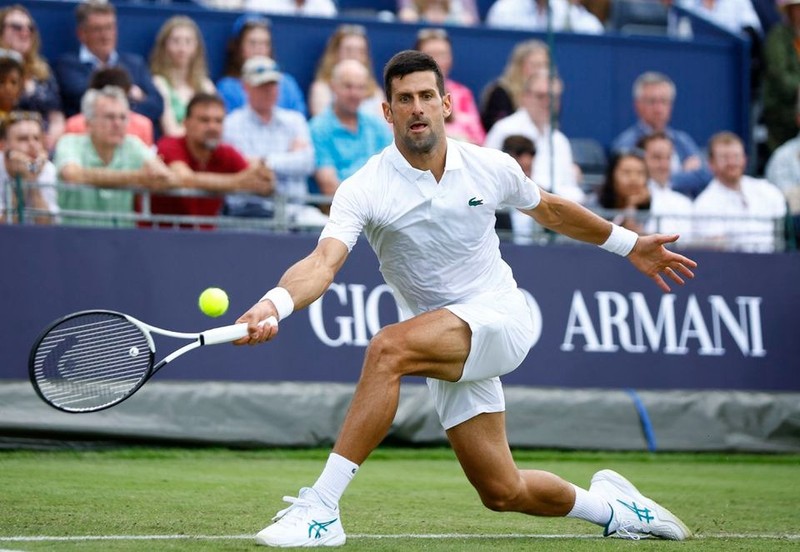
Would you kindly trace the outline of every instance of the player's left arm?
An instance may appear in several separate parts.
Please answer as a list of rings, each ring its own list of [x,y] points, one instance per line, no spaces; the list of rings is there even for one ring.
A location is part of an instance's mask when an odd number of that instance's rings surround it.
[[[607,245],[615,229],[614,225],[582,206],[563,197],[541,190],[541,200],[537,206],[524,212],[546,228],[577,240],[597,245]],[[661,275],[665,275],[679,285],[685,284],[684,278],[694,278],[692,269],[697,267],[696,262],[684,256],[666,249],[665,245],[676,241],[680,237],[676,235],[651,234],[636,237],[633,247],[625,255],[636,268],[650,278],[665,292],[669,292],[670,288]]]

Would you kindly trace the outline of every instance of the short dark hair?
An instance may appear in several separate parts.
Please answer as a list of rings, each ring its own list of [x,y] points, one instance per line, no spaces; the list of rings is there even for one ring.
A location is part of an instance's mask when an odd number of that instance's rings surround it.
[[[437,88],[441,96],[445,96],[444,78],[438,65],[432,57],[422,52],[414,50],[404,50],[394,55],[387,63],[384,69],[384,90],[387,100],[391,103],[392,87],[392,81],[396,78],[401,78],[409,74],[417,72],[433,72],[436,78]]]
[[[16,57],[8,55],[2,55],[0,58],[0,77],[4,78],[9,74],[16,71],[20,77],[24,77],[24,70],[23,65]]]
[[[127,94],[133,86],[133,82],[129,73],[126,69],[120,66],[115,66],[111,67],[104,67],[93,71],[90,77],[87,88],[90,89],[101,89],[107,86],[116,86],[122,89]]]
[[[187,105],[186,112],[186,119],[190,117],[195,106],[210,104],[216,104],[222,107],[224,111],[225,104],[222,98],[218,94],[203,92],[199,92],[193,96]]]
[[[536,156],[536,147],[534,142],[526,136],[518,135],[511,135],[506,137],[502,145],[502,151],[514,157],[527,153]]]
[[[85,24],[90,16],[94,14],[107,14],[116,15],[116,11],[115,7],[111,2],[107,2],[100,0],[86,0],[78,3],[75,9],[75,15],[77,26],[81,26]]]
[[[664,140],[668,141],[672,144],[672,140],[664,131],[658,131],[642,136],[636,143],[636,148],[644,152],[647,148],[650,143],[659,140]]]

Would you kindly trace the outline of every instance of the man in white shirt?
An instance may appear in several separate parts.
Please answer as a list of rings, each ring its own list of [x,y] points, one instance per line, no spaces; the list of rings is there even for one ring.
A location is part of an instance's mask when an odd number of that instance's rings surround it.
[[[692,206],[692,201],[686,196],[671,189],[671,162],[673,154],[673,142],[665,132],[655,132],[639,140],[637,147],[642,150],[645,163],[648,173],[648,187],[651,195],[650,206],[651,217],[646,226],[647,232],[675,233],[681,236],[678,244],[685,245],[691,242]]]
[[[539,189],[508,154],[445,138],[445,119],[453,108],[439,67],[430,55],[406,50],[394,56],[385,67],[384,82],[387,100],[383,105],[385,117],[393,126],[395,141],[337,188],[329,220],[313,253],[290,268],[274,288],[237,320],[249,324],[249,335],[235,342],[240,345],[261,343],[277,336],[279,323],[296,309],[308,306],[326,291],[362,231],[380,260],[381,271],[402,312],[402,321],[382,329],[370,342],[358,385],[337,441],[318,481],[295,497],[256,538],[256,543],[271,546],[339,546],[346,542],[337,504],[361,464],[387,433],[397,410],[401,377],[426,376],[442,424],[465,473],[486,506],[495,510],[584,519],[604,527],[604,533],[635,538],[646,533],[680,541],[692,535],[679,519],[638,492],[629,481],[610,469],[596,473],[589,492],[551,473],[516,468],[505,434],[504,399],[499,377],[517,368],[534,340],[531,310],[500,254],[498,237],[494,231],[495,209],[505,205],[523,210],[545,227],[624,255],[664,290],[669,289],[661,274],[680,284],[696,263],[663,247],[677,238],[664,235],[639,236],[604,220],[575,203]],[[647,517],[618,505],[617,500],[648,510]]]
[[[34,209],[40,212],[35,219],[38,223],[52,223],[52,217],[58,213],[57,196],[55,187],[57,179],[56,168],[49,160],[44,141],[43,123],[39,114],[34,112],[12,111],[0,125],[0,148],[3,154],[3,161],[0,166],[0,223],[5,219],[6,197],[7,186],[11,187],[12,193],[8,194],[12,199],[9,207],[16,208],[19,190],[15,189],[18,181],[23,188],[23,205],[28,209]]]
[[[520,108],[514,113],[498,121],[488,133],[484,145],[494,149],[501,149],[504,139],[512,135],[523,135],[533,140],[536,145],[536,154],[531,177],[537,184],[546,190],[580,203],[586,198],[576,179],[576,172],[569,140],[561,131],[551,127],[551,94],[553,103],[553,112],[557,114],[564,88],[562,80],[557,76],[552,77],[548,70],[534,72],[527,82],[523,91]]]
[[[486,17],[486,26],[534,31],[546,31],[548,27],[548,17],[550,17],[552,30],[562,32],[569,31],[588,34],[600,34],[604,32],[603,24],[578,1],[570,0],[497,0],[490,8]]]
[[[779,189],[767,181],[743,175],[747,161],[742,140],[732,132],[723,132],[713,135],[709,142],[709,163],[715,177],[694,201],[694,230],[698,243],[719,249],[755,252],[772,252],[777,249],[781,239],[786,208],[786,201]]]

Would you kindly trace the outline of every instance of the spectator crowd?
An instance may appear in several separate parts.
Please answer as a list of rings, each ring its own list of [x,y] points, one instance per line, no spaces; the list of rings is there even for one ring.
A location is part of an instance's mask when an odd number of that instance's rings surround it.
[[[319,54],[314,79],[306,92],[280,60],[268,14],[337,18],[337,4],[331,0],[206,2],[207,6],[246,10],[231,27],[224,73],[215,83],[210,74],[202,29],[186,14],[165,20],[147,53],[118,50],[119,21],[113,3],[88,0],[75,4],[75,31],[80,47],[48,61],[41,53],[43,38],[29,10],[19,3],[0,9],[0,143],[2,147],[0,216],[8,223],[23,215],[20,205],[32,209],[37,223],[134,226],[143,210],[159,221],[178,215],[204,218],[200,228],[212,229],[214,216],[275,218],[279,203],[290,221],[299,227],[320,227],[327,220],[327,198],[375,154],[392,145],[392,131],[384,115],[386,98],[375,74],[367,27],[349,23],[338,25]],[[482,22],[475,0],[398,0],[395,22],[422,25],[414,42],[404,46],[427,53],[441,66],[454,111],[445,124],[449,138],[501,150],[514,157],[540,187],[579,202],[636,232],[680,233],[679,245],[757,252],[778,251],[800,225],[800,65],[800,0],[778,0],[779,21],[764,25],[750,0],[673,0],[676,6],[751,40],[753,60],[751,83],[758,120],[766,136],[759,159],[747,159],[746,138],[720,128],[704,146],[689,133],[671,125],[672,110],[681,97],[670,75],[648,69],[631,84],[631,108],[637,121],[602,148],[609,157],[599,185],[587,179],[571,140],[559,126],[564,89],[580,84],[564,81],[546,43],[532,38],[516,43],[497,77],[475,91],[451,78],[452,67],[464,62],[450,38],[447,27],[481,25],[495,28],[599,34],[605,30],[613,4],[596,0],[495,0]],[[500,213],[497,229],[510,231],[517,243],[529,243],[535,232],[531,218]],[[673,18],[665,31],[686,34]]]

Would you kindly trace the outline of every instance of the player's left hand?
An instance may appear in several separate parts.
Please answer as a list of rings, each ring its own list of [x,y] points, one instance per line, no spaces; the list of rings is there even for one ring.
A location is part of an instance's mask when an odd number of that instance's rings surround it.
[[[697,263],[689,258],[666,249],[665,245],[677,241],[679,235],[652,234],[639,236],[635,246],[627,258],[636,268],[649,277],[666,293],[672,290],[662,276],[666,276],[677,284],[682,285],[686,282],[683,278],[695,278],[692,269],[697,268]]]

